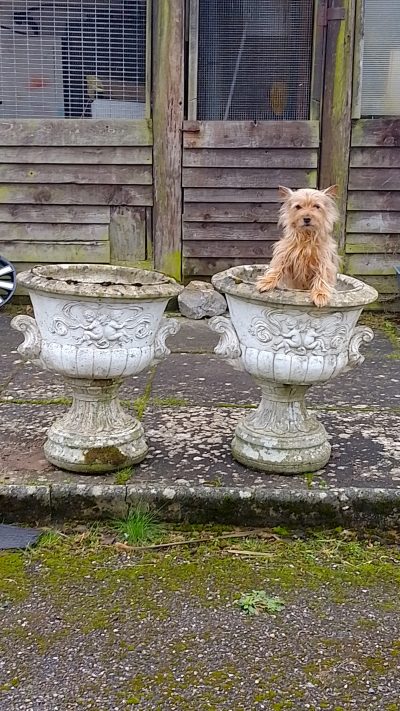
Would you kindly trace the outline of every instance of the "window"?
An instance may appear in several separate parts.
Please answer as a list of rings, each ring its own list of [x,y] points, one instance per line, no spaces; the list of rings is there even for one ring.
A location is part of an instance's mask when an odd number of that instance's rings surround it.
[[[146,0],[8,0],[0,0],[0,118],[141,118],[145,117],[146,71]]]
[[[242,120],[263,119],[272,120],[309,119],[313,25],[313,0],[199,0],[197,118],[201,120]]]
[[[382,116],[400,116],[400,5],[399,0],[365,0],[364,35],[364,43],[361,96],[361,115],[365,117]]]

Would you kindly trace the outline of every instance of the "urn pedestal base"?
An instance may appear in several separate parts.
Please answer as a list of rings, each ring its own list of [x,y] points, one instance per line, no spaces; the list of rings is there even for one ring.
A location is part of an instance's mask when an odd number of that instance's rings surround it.
[[[69,411],[52,425],[48,432],[48,437],[44,447],[45,455],[50,462],[59,468],[89,474],[108,473],[138,463],[144,459],[148,450],[141,423],[122,408],[118,398],[118,391],[122,380],[83,380],[70,378],[65,380],[73,392],[73,402]]]
[[[246,466],[258,470],[279,474],[296,474],[316,471],[324,467],[330,459],[331,449],[325,427],[307,410],[304,399],[309,386],[282,385],[267,381],[256,380],[262,391],[262,398],[259,407],[237,425],[232,445],[232,453],[235,459]]]

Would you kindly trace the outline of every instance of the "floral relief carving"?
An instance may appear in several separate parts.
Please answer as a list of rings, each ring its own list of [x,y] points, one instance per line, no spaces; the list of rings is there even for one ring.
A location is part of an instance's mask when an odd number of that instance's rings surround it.
[[[249,331],[261,344],[268,344],[268,349],[277,352],[292,353],[296,355],[306,355],[310,353],[318,355],[339,353],[346,345],[350,337],[350,328],[345,322],[345,316],[341,313],[335,313],[329,316],[320,317],[306,313],[293,312],[287,311],[265,310],[262,318],[256,317],[252,320]]]
[[[115,347],[120,347],[129,342],[132,338],[143,339],[149,336],[153,329],[153,319],[151,315],[143,313],[143,308],[138,306],[130,310],[128,319],[119,309],[111,307],[94,307],[83,309],[80,304],[74,302],[65,305],[62,310],[62,315],[54,317],[50,331],[60,336],[73,336],[78,346],[83,345],[99,349],[109,349]]]

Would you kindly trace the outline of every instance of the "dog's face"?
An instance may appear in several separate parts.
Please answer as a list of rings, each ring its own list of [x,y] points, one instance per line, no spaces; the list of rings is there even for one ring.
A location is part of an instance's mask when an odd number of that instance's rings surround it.
[[[283,197],[283,204],[280,211],[280,225],[287,229],[293,230],[296,232],[331,232],[338,217],[337,209],[333,199],[336,195],[336,186],[332,186],[322,191],[314,189],[301,189],[294,191],[284,187],[279,188],[280,195]]]

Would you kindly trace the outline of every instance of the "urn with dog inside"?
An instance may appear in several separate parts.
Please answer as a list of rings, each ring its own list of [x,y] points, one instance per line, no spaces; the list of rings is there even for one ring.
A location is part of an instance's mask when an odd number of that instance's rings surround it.
[[[218,316],[210,320],[210,327],[220,335],[220,341],[215,350],[216,354],[230,361],[236,367],[249,373],[261,388],[262,396],[259,406],[237,425],[232,445],[233,457],[248,467],[274,473],[293,474],[315,471],[324,467],[330,459],[331,448],[326,430],[320,421],[306,409],[305,396],[311,385],[325,383],[363,362],[364,358],[359,349],[362,343],[368,343],[374,337],[370,328],[356,325],[364,306],[376,300],[378,294],[373,288],[349,276],[338,275],[336,287],[332,292],[328,305],[320,309],[313,303],[311,292],[292,289],[276,289],[261,294],[259,290],[259,281],[265,272],[265,264],[234,267],[212,277],[213,287],[226,296],[230,317]]]

